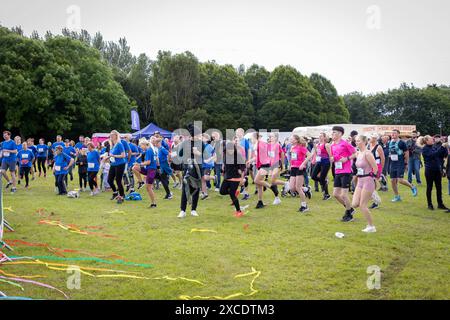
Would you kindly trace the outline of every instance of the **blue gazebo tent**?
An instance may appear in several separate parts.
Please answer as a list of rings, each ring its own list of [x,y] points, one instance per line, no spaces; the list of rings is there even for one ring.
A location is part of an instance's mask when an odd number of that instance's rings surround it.
[[[172,136],[172,132],[169,131],[161,128],[156,125],[152,123],[151,123],[139,131],[137,131],[132,134],[133,138],[140,138],[144,137],[147,138],[151,136],[156,132],[158,132],[165,138],[169,138],[169,140]]]

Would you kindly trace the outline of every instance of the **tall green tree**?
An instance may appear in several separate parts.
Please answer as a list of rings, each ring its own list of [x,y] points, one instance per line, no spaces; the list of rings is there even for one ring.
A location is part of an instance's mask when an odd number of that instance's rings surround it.
[[[251,128],[253,124],[254,110],[252,104],[252,97],[248,86],[243,77],[236,70],[233,66],[229,65],[221,66],[214,62],[209,62],[200,64],[200,84],[199,107],[206,111],[207,117],[202,119],[197,119],[203,121],[206,127],[220,129],[224,134],[226,129],[235,129],[239,127],[247,128]]]
[[[261,108],[264,101],[266,95],[263,90],[269,78],[270,74],[264,67],[256,64],[252,64],[248,69],[247,68],[244,74],[244,78],[249,88],[252,95],[252,104],[255,111],[256,112]]]
[[[317,125],[321,123],[325,117],[325,111],[324,102],[318,91],[313,87],[308,78],[304,76],[294,68],[290,66],[279,66],[272,71],[268,81],[264,87],[266,98],[262,107],[257,114],[257,128],[276,129],[285,131],[289,131],[299,126],[308,125]]]
[[[152,64],[152,76],[150,80],[151,99],[151,103],[153,107],[154,117],[158,125],[167,129],[172,130],[179,128],[181,117],[191,110],[195,109],[198,101],[199,83],[199,64],[198,60],[192,53],[188,52],[173,55],[169,52],[160,51],[155,62]]]
[[[349,123],[350,115],[343,98],[339,96],[336,89],[332,83],[328,79],[317,73],[313,73],[309,79],[312,85],[318,92],[322,98],[324,104],[320,109],[321,117],[320,122],[324,124],[341,123]]]

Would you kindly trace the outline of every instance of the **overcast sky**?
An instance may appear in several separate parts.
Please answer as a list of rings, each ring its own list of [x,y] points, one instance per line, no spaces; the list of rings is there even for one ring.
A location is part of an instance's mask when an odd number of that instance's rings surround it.
[[[430,83],[450,85],[450,0],[419,0],[415,1],[399,0],[270,0],[65,0],[0,0],[0,24],[9,27],[20,25],[28,35],[35,29],[42,35],[48,30],[58,34],[63,27],[76,27],[76,10],[66,13],[72,4],[80,8],[80,27],[94,33],[99,30],[106,40],[117,40],[125,35],[134,55],[144,52],[154,59],[158,50],[170,50],[174,52],[192,51],[201,61],[214,60],[221,64],[250,65],[255,62],[271,70],[279,64],[291,65],[307,76],[316,71],[330,79],[341,94],[356,91],[371,93],[399,86],[401,82],[413,83],[417,86],[424,86]]]

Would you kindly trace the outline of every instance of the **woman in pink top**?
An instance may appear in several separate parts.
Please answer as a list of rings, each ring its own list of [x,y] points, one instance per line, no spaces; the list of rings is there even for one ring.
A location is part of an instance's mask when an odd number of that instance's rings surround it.
[[[356,139],[356,143],[359,149],[356,160],[358,183],[353,197],[352,206],[354,209],[359,207],[367,220],[368,224],[366,228],[361,231],[369,233],[377,232],[373,223],[371,215],[367,205],[376,187],[375,178],[378,172],[378,167],[375,158],[370,150],[367,149],[367,137],[359,134]]]
[[[306,203],[306,198],[305,194],[303,190],[304,178],[304,171],[308,162],[312,155],[306,147],[306,141],[302,138],[295,134],[290,137],[291,148],[290,149],[290,177],[289,186],[291,191],[295,191],[300,195],[301,201],[301,206],[299,212],[303,213],[309,211],[309,209]]]
[[[256,209],[260,209],[264,207],[263,200],[263,187],[269,188],[274,192],[275,198],[274,204],[282,203],[278,196],[279,193],[276,185],[272,185],[265,181],[265,177],[269,174],[270,166],[270,158],[268,154],[269,149],[268,147],[268,143],[264,142],[261,135],[256,131],[252,136],[251,141],[255,148],[252,158],[247,161],[250,165],[254,160],[256,164],[257,172],[254,181],[256,185],[258,193],[258,201]]]
[[[283,169],[283,165],[285,157],[285,154],[281,145],[279,142],[279,137],[278,133],[274,132],[269,134],[269,138],[268,153],[270,160],[270,176],[272,185],[282,185],[286,187],[288,183],[278,179],[280,175],[280,173]],[[273,204],[275,205],[280,202],[279,198],[276,198]]]

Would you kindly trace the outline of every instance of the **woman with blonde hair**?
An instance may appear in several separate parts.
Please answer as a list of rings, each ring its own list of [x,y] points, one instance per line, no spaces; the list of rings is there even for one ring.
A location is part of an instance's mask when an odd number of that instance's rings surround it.
[[[358,181],[353,197],[352,208],[357,208],[359,207],[367,220],[368,224],[366,228],[361,231],[369,233],[375,233],[376,229],[373,223],[371,215],[368,206],[368,202],[372,196],[376,188],[375,178],[378,173],[378,165],[372,152],[367,149],[367,137],[363,135],[358,135],[355,141],[359,150],[357,153],[356,163]]]
[[[123,145],[121,142],[119,131],[113,130],[110,134],[110,141],[109,139],[110,147],[109,158],[111,166],[108,175],[108,183],[113,191],[113,195],[111,201],[117,199],[117,203],[122,204],[125,196],[124,189],[122,182],[122,178],[125,170],[125,166],[127,162],[127,156]],[[117,189],[114,183],[115,181],[117,184]]]
[[[422,147],[422,155],[424,160],[425,174],[427,188],[426,192],[428,205],[428,210],[434,210],[432,202],[432,196],[433,183],[436,187],[436,192],[438,205],[438,209],[447,210],[449,209],[444,205],[442,198],[442,171],[443,171],[441,159],[447,157],[447,151],[444,147],[435,145],[434,138],[428,135],[424,137],[419,137],[417,143],[419,147]]]
[[[291,147],[289,152],[290,156],[290,179],[289,183],[291,192],[295,192],[300,195],[301,200],[301,204],[299,212],[304,213],[309,211],[306,201],[305,193],[303,188],[304,182],[304,175],[307,164],[310,159],[312,155],[308,150],[306,146],[307,144],[305,139],[295,134],[290,137],[290,141]]]

